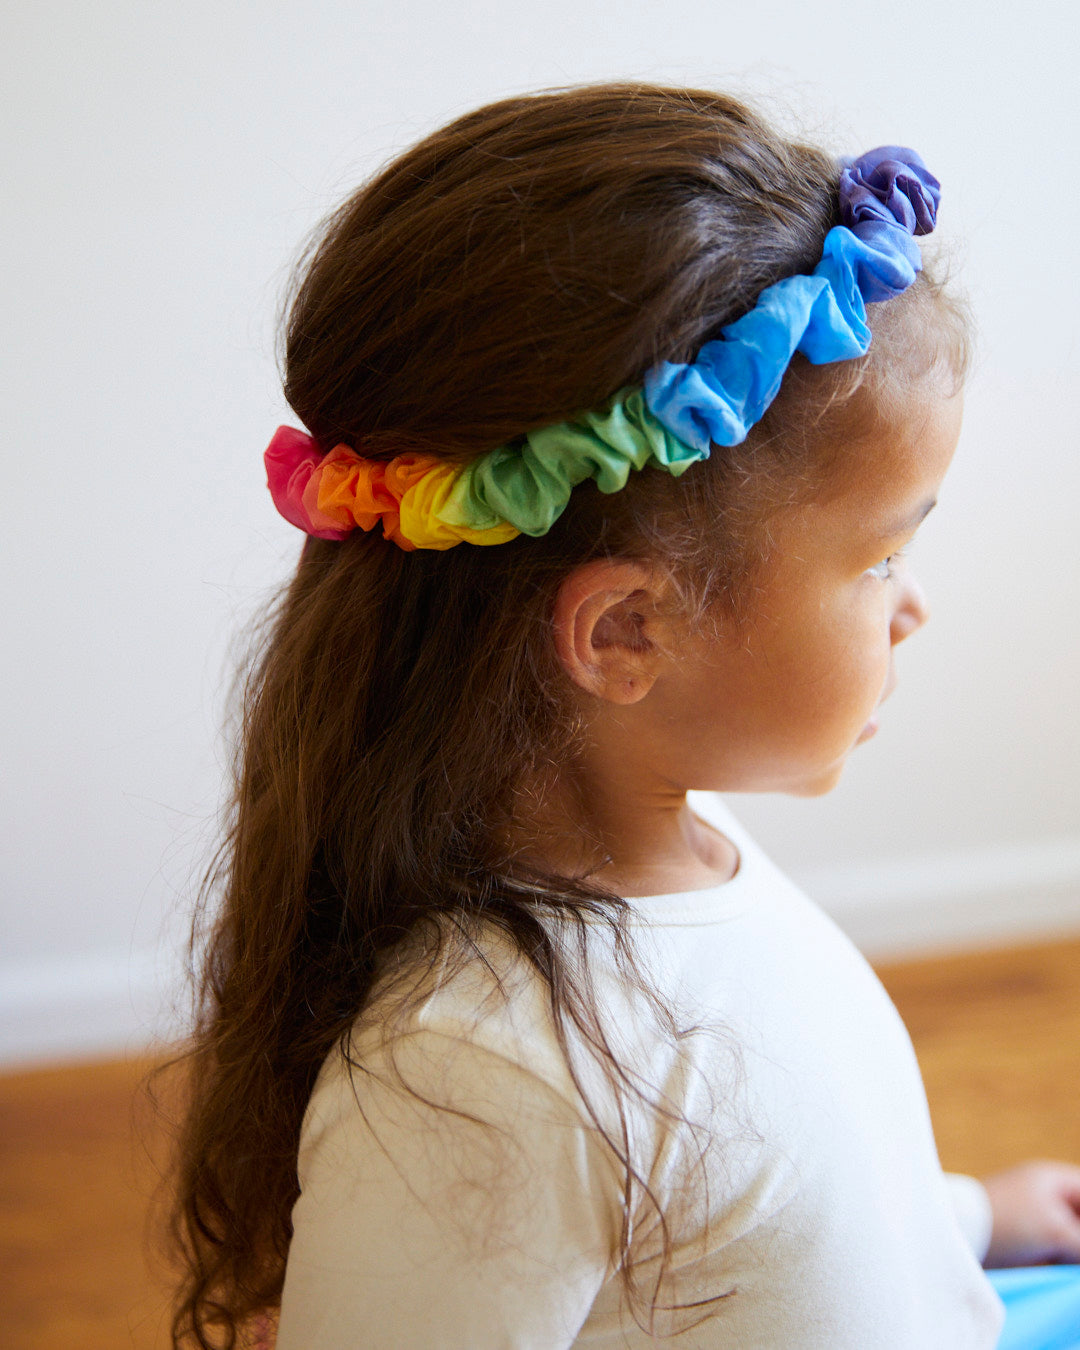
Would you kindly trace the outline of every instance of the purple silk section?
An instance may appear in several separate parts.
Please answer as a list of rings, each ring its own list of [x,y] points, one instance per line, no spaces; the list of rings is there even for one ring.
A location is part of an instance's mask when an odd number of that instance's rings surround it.
[[[907,147],[883,146],[870,151],[845,165],[841,173],[839,188],[841,222],[858,234],[860,224],[876,221],[899,225],[910,235],[925,235],[933,231],[940,202],[940,184],[916,152]]]

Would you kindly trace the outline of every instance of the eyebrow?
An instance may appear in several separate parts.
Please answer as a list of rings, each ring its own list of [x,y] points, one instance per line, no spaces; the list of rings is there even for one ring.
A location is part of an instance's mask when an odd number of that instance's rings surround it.
[[[924,520],[937,504],[937,497],[929,497],[904,518],[889,525],[883,533],[883,537],[894,537],[914,529]]]

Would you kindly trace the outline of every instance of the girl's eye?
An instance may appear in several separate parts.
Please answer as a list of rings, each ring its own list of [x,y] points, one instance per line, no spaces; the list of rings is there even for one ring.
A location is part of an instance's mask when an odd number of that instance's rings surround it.
[[[893,575],[893,563],[901,556],[901,552],[898,551],[891,554],[868,570],[870,574],[883,580],[889,580]]]

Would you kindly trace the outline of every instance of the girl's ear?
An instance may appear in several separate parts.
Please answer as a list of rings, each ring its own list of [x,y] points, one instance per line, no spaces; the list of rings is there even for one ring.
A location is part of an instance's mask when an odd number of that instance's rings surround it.
[[[660,606],[663,583],[655,571],[642,564],[626,561],[597,560],[575,569],[560,585],[554,608],[554,640],[559,660],[570,679],[586,692],[610,702],[627,705],[640,701],[651,690],[665,660]]]

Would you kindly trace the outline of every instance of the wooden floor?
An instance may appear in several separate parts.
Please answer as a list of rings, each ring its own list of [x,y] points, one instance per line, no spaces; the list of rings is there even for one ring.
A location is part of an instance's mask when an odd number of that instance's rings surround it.
[[[163,1274],[148,1267],[147,1212],[163,1151],[161,1132],[136,1089],[151,1065],[140,1062],[87,1065],[0,1077],[0,1342],[9,1350],[165,1350],[167,1343]],[[1080,940],[884,967],[879,972],[909,1025],[923,1069],[943,1163],[948,1169],[984,1173],[1034,1155],[1080,1160]]]

